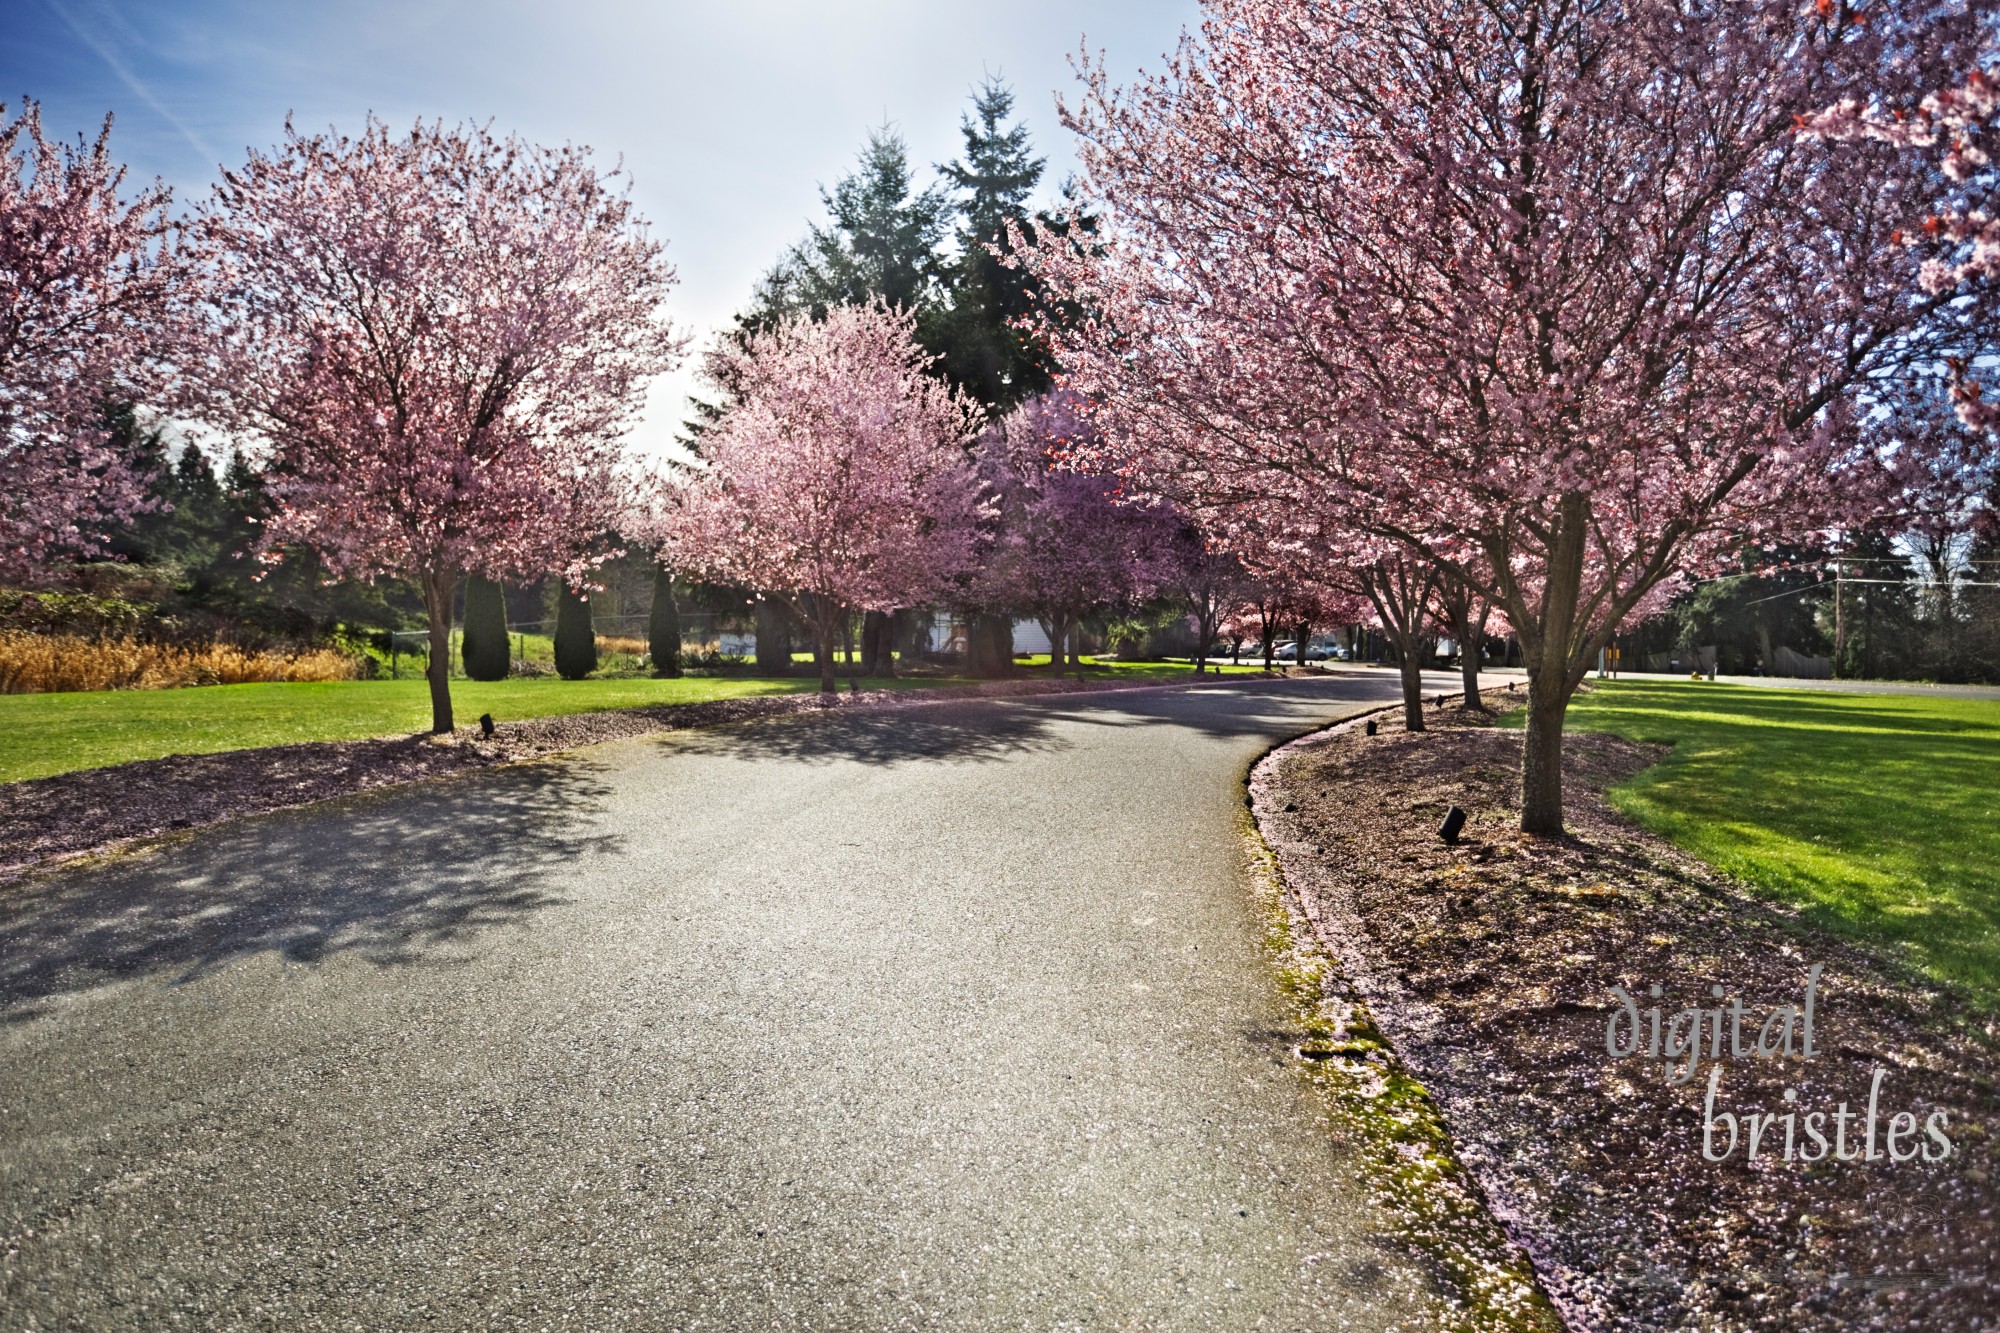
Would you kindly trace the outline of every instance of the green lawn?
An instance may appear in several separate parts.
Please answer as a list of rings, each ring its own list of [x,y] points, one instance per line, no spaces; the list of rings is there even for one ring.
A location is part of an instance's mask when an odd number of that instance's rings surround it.
[[[2000,1004],[2000,702],[1956,698],[1779,690],[1701,682],[1603,681],[1571,706],[1569,726],[1675,745],[1670,757],[1610,792],[1615,807],[1709,862],[1795,904],[1820,923],[1898,953],[1928,976],[1959,986],[1985,1008]]]
[[[0,781],[14,781],[141,759],[322,740],[354,739],[427,730],[430,716],[427,684],[419,678],[330,683],[281,683],[85,693],[0,695]],[[663,703],[681,703],[817,689],[817,676],[805,675],[784,679],[737,676],[698,676],[667,680],[628,676],[570,682],[546,676],[487,683],[457,680],[451,684],[457,720],[463,726],[489,711],[500,721]],[[1191,676],[1187,663],[1108,663],[1093,667],[1092,677],[1173,680]],[[868,688],[917,688],[969,682],[948,676],[867,680]]]
[[[404,679],[329,683],[271,683],[147,690],[0,696],[0,780],[11,781],[159,756],[415,732],[429,728],[430,710],[426,681]],[[667,681],[637,677],[568,681],[552,678],[527,678],[487,683],[455,680],[451,687],[457,719],[462,725],[489,711],[502,721],[657,703],[678,703],[816,689],[815,680],[736,677],[689,677]]]

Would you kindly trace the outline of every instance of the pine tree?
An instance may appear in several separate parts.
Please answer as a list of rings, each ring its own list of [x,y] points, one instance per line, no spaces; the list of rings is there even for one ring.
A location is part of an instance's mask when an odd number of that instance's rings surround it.
[[[942,369],[947,378],[998,414],[1049,387],[1052,367],[1043,349],[1025,338],[1013,322],[1035,309],[1036,288],[1023,270],[1009,268],[987,248],[1007,249],[1010,222],[1032,236],[1037,225],[1029,220],[1027,204],[1043,173],[1045,161],[1033,154],[1026,124],[1007,125],[1015,98],[1003,82],[989,78],[973,96],[973,113],[962,117],[963,157],[938,169],[959,197],[958,254],[947,274],[949,300],[936,325],[932,347],[942,355]]]
[[[465,589],[461,655],[466,677],[476,681],[498,681],[506,678],[511,668],[504,591],[499,583],[477,575],[468,577]]]
[[[560,592],[554,647],[555,664],[559,675],[565,680],[579,680],[589,675],[597,666],[598,659],[590,605],[585,597],[565,585]]]
[[[880,299],[900,309],[925,313],[940,299],[941,247],[952,208],[950,197],[940,185],[914,192],[905,140],[888,126],[870,132],[855,171],[821,194],[828,218],[826,225],[810,224],[807,239],[794,247],[764,279],[743,322],[756,328],[785,315],[804,311],[819,319],[832,307]]]
[[[649,622],[649,648],[654,676],[674,678],[681,676],[681,629],[672,576],[666,569],[656,571]]]

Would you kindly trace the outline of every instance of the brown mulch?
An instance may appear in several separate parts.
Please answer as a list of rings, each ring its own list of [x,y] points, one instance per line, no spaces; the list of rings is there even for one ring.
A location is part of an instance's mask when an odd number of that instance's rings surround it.
[[[2000,1191],[2000,1023],[1858,946],[1822,932],[1614,813],[1602,790],[1659,759],[1662,749],[1600,735],[1571,735],[1566,766],[1567,839],[1531,839],[1517,830],[1520,734],[1452,706],[1421,735],[1386,713],[1373,739],[1355,722],[1274,752],[1252,777],[1253,804],[1289,885],[1401,1057],[1442,1107],[1457,1151],[1575,1329],[2000,1329]],[[1745,1043],[1778,1004],[1799,1005],[1810,965],[1824,964],[1815,1001],[1815,1059],[1732,1057],[1726,1020],[1722,1059],[1704,1057],[1684,1084],[1669,1084],[1662,1059],[1606,1052],[1615,983],[1664,1013],[1743,1000]],[[1773,1121],[1753,1164],[1742,1141],[1722,1162],[1703,1160],[1703,1124],[1711,1067],[1720,1067],[1717,1111],[1804,1114],[1850,1107],[1849,1151],[1856,1148],[1875,1070],[1884,1071],[1878,1114],[1915,1113],[1917,1146],[1931,1112],[1943,1109],[1952,1153],[1943,1160],[1784,1161],[1782,1121]],[[1437,826],[1453,803],[1472,817],[1460,844],[1446,847]],[[1729,1136],[1718,1120],[1712,1147],[1720,1154]]]
[[[1016,697],[1085,691],[1182,688],[1206,682],[1084,681],[1046,678],[911,690],[771,696],[621,709],[499,724],[489,739],[473,726],[446,736],[419,735],[305,744],[154,759],[0,785],[0,884],[40,866],[126,846],[138,841],[378,788],[549,755],[581,746],[660,731],[712,727],[752,719],[826,710],[881,710],[966,698]]]

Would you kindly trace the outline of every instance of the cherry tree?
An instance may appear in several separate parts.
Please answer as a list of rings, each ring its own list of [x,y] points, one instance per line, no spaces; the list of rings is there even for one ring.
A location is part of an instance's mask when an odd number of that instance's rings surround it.
[[[1184,519],[1162,503],[1127,494],[1115,479],[1063,467],[1062,460],[1096,435],[1083,402],[1059,391],[1030,400],[984,432],[978,445],[981,475],[998,504],[997,527],[972,594],[987,606],[1015,608],[1036,618],[1049,636],[1054,674],[1066,669],[1071,632],[1084,616],[1103,607],[1139,601],[1154,594],[1178,572],[1178,538]]]
[[[705,578],[737,583],[780,599],[814,629],[822,692],[835,691],[834,650],[847,616],[854,610],[888,611],[935,599],[974,567],[976,530],[988,507],[967,452],[980,425],[976,404],[927,373],[931,360],[914,342],[914,315],[875,304],[833,308],[822,322],[801,315],[737,341],[723,340],[709,353],[705,370],[712,383],[730,385],[733,404],[702,437],[702,459],[671,502],[662,534],[675,564]]]
[[[1731,549],[1841,521],[1871,501],[1879,466],[1857,424],[1864,386],[1925,359],[1944,296],[1911,299],[1915,263],[1895,232],[1923,176],[1887,144],[1829,148],[1799,135],[1800,117],[1864,91],[1912,96],[1968,62],[1991,6],[1922,0],[1896,8],[1754,0],[1720,7],[1655,0],[1467,5],[1454,0],[1210,0],[1200,34],[1187,37],[1167,71],[1122,90],[1086,61],[1087,95],[1063,115],[1082,140],[1080,205],[1100,221],[1097,246],[1042,245],[1027,261],[1085,316],[1047,329],[1073,388],[1097,400],[1111,466],[1165,479],[1197,511],[1281,525],[1289,508],[1324,507],[1339,526],[1387,540],[1493,603],[1520,636],[1532,684],[1522,780],[1522,827],[1560,833],[1562,730],[1568,702],[1606,638],[1664,585]]]
[[[213,279],[205,410],[216,423],[268,444],[273,512],[264,538],[267,559],[290,541],[313,547],[336,576],[405,575],[420,586],[429,622],[433,731],[451,731],[449,630],[455,591],[467,574],[528,578],[559,570],[574,588],[588,580],[593,537],[616,525],[632,498],[621,440],[652,378],[671,367],[683,344],[661,313],[675,275],[632,207],[620,171],[598,171],[585,148],[537,146],[478,127],[420,124],[403,134],[372,118],[358,137],[301,134],[287,124],[285,143],[228,172],[195,224]]]
[[[1879,96],[1853,96],[1801,123],[1805,134],[1837,140],[1865,140],[1936,153],[1940,176],[1930,197],[1912,201],[1921,207],[1910,214],[1895,239],[1923,257],[1918,279],[1925,294],[1967,296],[1953,311],[1967,338],[1961,355],[1951,359],[1953,397],[1966,425],[1990,433],[2000,428],[2000,402],[1987,401],[1984,386],[1973,376],[1973,358],[1991,348],[1996,302],[2000,302],[2000,168],[1991,151],[2000,127],[2000,80],[1976,68],[1959,83],[1928,94],[1913,108],[1884,105]]]
[[[0,578],[32,579],[60,553],[87,554],[100,548],[96,534],[149,508],[148,482],[117,447],[109,416],[116,407],[160,402],[191,282],[168,211],[171,193],[160,184],[121,199],[124,169],[109,156],[110,117],[93,144],[62,145],[44,137],[38,105],[27,101],[10,120],[0,104],[0,497]]]

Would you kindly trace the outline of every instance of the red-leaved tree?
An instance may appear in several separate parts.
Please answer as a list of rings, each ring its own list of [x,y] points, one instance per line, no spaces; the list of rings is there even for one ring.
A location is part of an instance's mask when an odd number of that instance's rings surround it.
[[[874,305],[837,307],[821,322],[800,316],[738,341],[725,340],[709,353],[706,371],[712,382],[729,385],[732,405],[702,437],[702,461],[670,500],[661,541],[674,565],[703,577],[740,584],[781,600],[814,629],[822,692],[835,691],[834,649],[846,618],[854,611],[888,611],[933,600],[973,566],[976,530],[985,503],[967,451],[980,421],[975,404],[928,373],[930,358],[914,343],[912,315]]]
[[[1800,136],[1800,118],[1861,92],[1911,98],[1969,63],[1994,5],[1925,0],[1893,7],[1769,0],[1710,5],[1675,0],[1216,0],[1165,74],[1118,91],[1098,68],[1067,122],[1083,137],[1081,205],[1100,222],[1097,246],[1044,246],[1029,262],[1088,317],[1048,329],[1071,386],[1095,400],[1116,460],[1236,525],[1309,523],[1388,538],[1492,603],[1519,635],[1532,684],[1522,780],[1522,827],[1538,834],[1562,830],[1562,730],[1568,702],[1606,638],[1665,584],[1728,549],[1851,519],[1881,475],[1856,420],[1867,383],[1936,354],[1927,338],[1947,297],[1913,295],[1914,261],[1895,234],[1928,169],[1884,144],[1829,146]]]
[[[1051,643],[1051,671],[1059,675],[1070,664],[1068,646],[1072,630],[1088,613],[1145,599],[1173,581],[1180,571],[1182,515],[1149,498],[1126,495],[1115,479],[1068,469],[1061,460],[1096,435],[1084,404],[1059,391],[1033,399],[987,429],[979,442],[980,471],[998,505],[998,520],[971,595],[984,606],[1006,608],[1030,615],[1042,625]]]
[[[497,579],[560,572],[575,586],[587,579],[592,539],[619,523],[630,493],[621,441],[651,379],[671,367],[683,344],[661,314],[674,274],[632,207],[617,172],[599,172],[584,149],[539,147],[477,127],[422,124],[400,135],[372,118],[358,138],[288,131],[283,145],[228,173],[196,224],[214,278],[206,409],[217,423],[270,445],[269,490],[276,507],[265,537],[267,555],[288,541],[309,544],[339,576],[407,575],[421,587],[429,622],[433,731],[451,731],[449,630],[456,588],[469,572]]]
[[[128,200],[119,197],[125,171],[108,154],[109,116],[94,144],[61,145],[44,138],[37,104],[28,101],[11,120],[0,105],[0,578],[33,579],[58,555],[93,552],[103,529],[127,521],[148,506],[147,483],[116,446],[109,421],[112,410],[135,404],[156,406],[192,284],[168,217],[169,191],[158,183]]]

